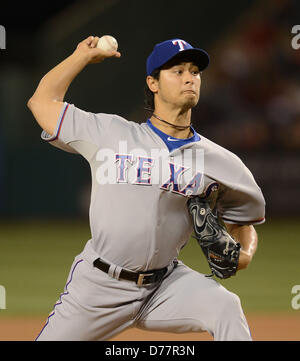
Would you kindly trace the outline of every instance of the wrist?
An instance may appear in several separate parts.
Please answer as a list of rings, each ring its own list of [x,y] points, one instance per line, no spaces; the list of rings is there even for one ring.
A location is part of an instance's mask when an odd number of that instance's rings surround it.
[[[74,63],[75,64],[79,66],[82,70],[86,65],[88,65],[91,60],[91,57],[89,53],[80,51],[79,49],[76,49],[71,55],[70,57]]]

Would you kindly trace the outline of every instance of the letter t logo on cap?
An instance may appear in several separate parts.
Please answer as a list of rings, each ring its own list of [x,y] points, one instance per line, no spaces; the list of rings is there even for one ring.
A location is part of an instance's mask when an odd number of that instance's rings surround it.
[[[185,49],[184,46],[186,43],[185,41],[180,39],[177,39],[172,41],[173,45],[179,45],[179,49],[180,47],[179,51],[181,51]]]

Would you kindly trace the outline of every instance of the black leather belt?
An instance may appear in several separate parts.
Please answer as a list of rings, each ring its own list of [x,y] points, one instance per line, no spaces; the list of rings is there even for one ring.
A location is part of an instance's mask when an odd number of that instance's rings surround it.
[[[131,281],[135,282],[139,286],[146,285],[160,281],[167,272],[169,267],[165,267],[165,268],[147,271],[141,272],[135,272],[129,271],[122,269],[119,275],[119,279],[122,279]],[[102,271],[108,273],[110,266],[111,265],[98,258],[93,262],[94,266],[101,270]],[[174,260],[174,266],[176,266],[177,265]]]

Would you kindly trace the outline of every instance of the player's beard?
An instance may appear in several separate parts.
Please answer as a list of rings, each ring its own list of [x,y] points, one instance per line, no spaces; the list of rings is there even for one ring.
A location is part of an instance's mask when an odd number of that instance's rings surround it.
[[[182,108],[186,110],[190,109],[196,106],[198,103],[200,96],[200,91],[199,94],[195,94],[195,96],[193,96],[185,97],[184,102],[183,100]]]
[[[199,88],[196,92],[195,90],[195,95],[189,94],[191,95],[185,94],[183,92],[189,89],[182,90],[177,93],[170,92],[166,89],[162,88],[160,84],[159,83],[159,88],[160,92],[156,95],[157,99],[159,99],[158,103],[163,103],[167,105],[171,108],[180,108],[182,112],[186,111],[196,106],[198,103],[200,95],[200,90]],[[154,97],[155,108],[157,108],[156,101]]]

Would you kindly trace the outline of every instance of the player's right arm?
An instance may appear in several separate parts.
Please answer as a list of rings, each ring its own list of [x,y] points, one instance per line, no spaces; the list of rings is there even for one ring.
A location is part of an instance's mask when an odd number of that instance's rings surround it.
[[[258,243],[258,238],[257,233],[253,225],[249,225],[233,224],[225,223],[228,232],[235,240],[241,244],[240,256],[239,259],[238,270],[247,268],[251,261],[256,251]]]
[[[84,68],[87,64],[102,62],[105,58],[112,57],[120,57],[120,53],[116,51],[104,51],[96,47],[99,39],[100,38],[91,36],[79,43],[75,51],[70,56],[60,63],[45,75],[41,80],[34,94],[29,100],[27,104],[41,128],[51,135],[54,133],[59,115],[62,109],[65,95],[72,81]]]

